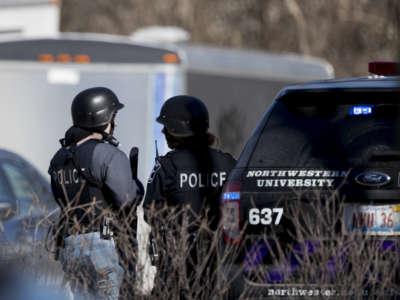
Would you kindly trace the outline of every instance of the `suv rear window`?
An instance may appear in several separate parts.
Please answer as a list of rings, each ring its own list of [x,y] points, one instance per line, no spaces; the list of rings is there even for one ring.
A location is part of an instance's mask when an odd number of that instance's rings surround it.
[[[393,100],[393,95],[385,99],[384,93],[378,96],[370,93],[343,93],[332,94],[322,93],[320,95],[300,95],[287,100],[277,101],[270,113],[264,117],[264,124],[257,143],[248,163],[248,167],[345,167],[368,166],[381,155],[386,153],[400,150],[400,105]],[[400,161],[400,151],[396,160]]]

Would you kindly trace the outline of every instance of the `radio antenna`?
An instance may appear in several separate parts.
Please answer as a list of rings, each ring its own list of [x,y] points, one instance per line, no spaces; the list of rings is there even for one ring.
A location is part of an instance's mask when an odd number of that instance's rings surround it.
[[[155,144],[156,154],[156,158],[158,161],[159,155],[158,148],[157,141],[158,140],[155,140]]]

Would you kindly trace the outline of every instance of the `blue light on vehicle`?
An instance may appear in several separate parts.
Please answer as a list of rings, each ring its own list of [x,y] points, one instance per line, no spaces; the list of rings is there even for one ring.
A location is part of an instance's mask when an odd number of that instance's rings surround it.
[[[238,192],[228,192],[223,194],[223,199],[226,200],[239,200],[240,198],[240,193]]]
[[[372,114],[372,106],[368,106],[365,105],[361,106],[355,106],[350,109],[350,115],[367,115]]]

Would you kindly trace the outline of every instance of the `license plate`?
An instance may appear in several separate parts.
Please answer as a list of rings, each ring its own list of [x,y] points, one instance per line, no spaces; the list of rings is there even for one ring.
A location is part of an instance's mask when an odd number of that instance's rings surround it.
[[[367,235],[400,235],[400,205],[363,205],[349,204],[344,207],[344,221],[347,232],[360,231]]]

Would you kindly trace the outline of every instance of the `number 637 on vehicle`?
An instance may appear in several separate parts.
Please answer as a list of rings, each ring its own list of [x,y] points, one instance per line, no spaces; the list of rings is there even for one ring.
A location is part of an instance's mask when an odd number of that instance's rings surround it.
[[[275,225],[279,225],[282,217],[283,215],[283,208],[250,208],[249,211],[248,216],[249,224],[254,225],[271,225],[271,224]]]

